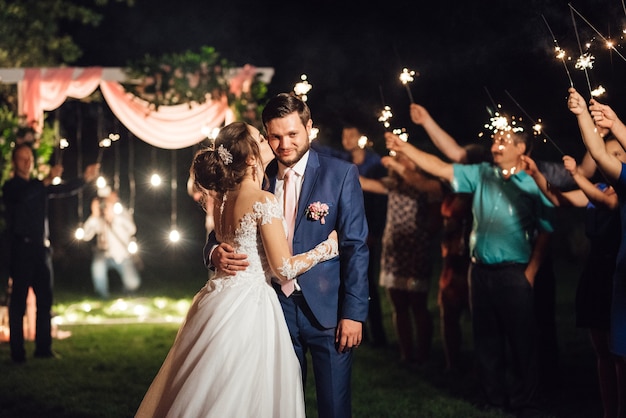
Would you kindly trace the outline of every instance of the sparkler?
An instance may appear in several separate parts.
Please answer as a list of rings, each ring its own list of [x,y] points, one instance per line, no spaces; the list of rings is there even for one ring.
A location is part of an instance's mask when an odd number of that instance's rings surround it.
[[[367,136],[363,135],[357,140],[357,144],[360,149],[365,149],[370,143],[370,142]]]
[[[409,99],[411,103],[415,103],[409,85],[410,82],[414,81],[414,76],[419,76],[419,74],[412,70],[408,70],[407,68],[403,68],[402,72],[399,77],[400,80],[404,86],[408,94]]]
[[[378,121],[382,123],[386,131],[390,126],[390,120],[393,116],[391,109],[389,106],[385,105],[379,117],[378,116]]]
[[[405,128],[397,128],[392,130],[392,133],[398,136],[403,142],[407,142],[408,140],[408,133],[407,133]],[[397,155],[396,151],[392,150],[389,151],[389,156],[395,157]]]
[[[591,29],[595,31],[598,36],[605,42],[608,48],[613,50],[622,60],[626,61],[626,59],[615,47],[614,43],[607,39],[581,14],[569,3],[567,4],[570,8],[571,12],[575,12]],[[626,14],[626,8],[624,8],[624,1],[622,0],[622,5]]]
[[[312,86],[307,80],[307,76],[303,73],[301,76],[301,81],[297,83],[294,87],[294,92],[302,101],[306,102],[308,98],[307,97],[307,93],[311,90]]]
[[[561,60],[565,69],[568,79],[570,83],[570,87],[573,87],[573,82],[569,70],[565,61],[566,55],[565,50],[561,49],[545,17],[542,14],[542,17],[549,31],[555,45],[556,58]]]
[[[546,132],[542,130],[542,125],[538,122],[534,120],[529,115],[524,109],[513,97],[509,92],[505,90],[505,92],[513,102],[520,110],[533,124],[533,130],[535,135],[543,134],[543,135],[557,150],[562,156],[565,154],[559,146],[550,137]]]
[[[588,72],[587,68],[592,68],[593,62],[590,55],[586,56],[583,52],[577,28],[576,21],[574,14],[574,9],[570,6],[570,11],[571,17],[579,48],[580,56],[576,64],[576,68],[581,69],[585,72],[585,74],[590,94],[591,94],[592,90]]]
[[[103,154],[105,148],[109,148],[112,144],[114,142],[118,140],[119,140],[120,136],[119,134],[110,133],[107,137],[100,140],[98,144],[99,148],[99,150],[96,162],[100,164],[102,160]]]
[[[598,97],[605,93],[606,91],[604,87],[600,85],[599,87],[591,91],[592,98],[593,97]]]

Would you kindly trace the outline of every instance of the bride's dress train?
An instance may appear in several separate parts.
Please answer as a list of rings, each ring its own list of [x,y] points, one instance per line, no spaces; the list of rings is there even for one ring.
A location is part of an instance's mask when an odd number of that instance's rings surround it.
[[[270,281],[269,271],[257,225],[258,221],[268,217],[281,217],[282,211],[277,202],[269,200],[265,203],[256,203],[254,212],[246,215],[232,237],[222,237],[223,241],[234,243],[237,252],[248,254],[249,267],[235,276],[215,276],[198,292],[170,351],[161,368],[147,392],[135,417],[169,417],[272,418],[277,417],[296,418],[305,416],[303,393],[300,366],[295,354],[280,304]]]

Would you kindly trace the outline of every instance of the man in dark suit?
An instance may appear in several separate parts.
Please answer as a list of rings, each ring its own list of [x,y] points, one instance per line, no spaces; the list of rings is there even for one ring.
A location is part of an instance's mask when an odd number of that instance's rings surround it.
[[[269,189],[275,193],[280,201],[284,200],[284,175],[287,170],[295,170],[296,186],[296,215],[292,238],[293,253],[300,253],[310,249],[325,239],[333,229],[338,233],[340,258],[321,263],[296,279],[294,293],[286,292],[274,283],[288,325],[296,353],[300,361],[305,382],[307,369],[306,354],[310,349],[316,385],[318,411],[319,417],[351,417],[351,374],[353,359],[352,349],[359,346],[362,340],[364,323],[368,313],[368,271],[369,251],[367,245],[368,230],[357,166],[329,156],[319,154],[310,148],[312,121],[309,108],[302,100],[290,94],[280,94],[267,102],[262,117],[268,141],[276,157],[265,170],[269,180]],[[205,260],[216,268],[233,273],[246,268],[245,256],[233,253],[231,248],[223,244],[216,248],[210,236],[205,251]],[[315,210],[315,205],[328,207],[327,213],[319,217]]]

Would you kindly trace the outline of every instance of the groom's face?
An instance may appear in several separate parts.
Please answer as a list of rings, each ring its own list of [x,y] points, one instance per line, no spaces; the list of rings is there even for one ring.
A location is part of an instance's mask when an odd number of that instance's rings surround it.
[[[293,112],[285,117],[273,119],[267,122],[266,127],[267,135],[267,139],[277,159],[285,166],[290,167],[297,163],[309,149],[310,145],[309,137],[312,124],[310,119],[305,127],[301,121],[297,112]]]

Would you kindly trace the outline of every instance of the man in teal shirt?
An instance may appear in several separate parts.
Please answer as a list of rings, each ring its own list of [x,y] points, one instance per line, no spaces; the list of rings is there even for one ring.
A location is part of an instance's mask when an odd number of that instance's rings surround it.
[[[473,225],[470,243],[471,266],[469,276],[475,353],[488,406],[500,409],[510,409],[519,416],[531,416],[539,413],[536,397],[538,374],[536,347],[536,326],[533,308],[533,283],[545,252],[552,228],[551,221],[553,206],[543,195],[532,178],[524,171],[522,156],[530,150],[530,136],[517,125],[514,129],[508,122],[493,131],[491,149],[493,163],[466,165],[448,163],[401,140],[397,135],[386,133],[387,148],[404,153],[425,171],[450,183],[455,192],[474,193],[472,205]],[[507,385],[506,345],[511,346],[512,360],[508,371],[515,380],[511,385]]]

